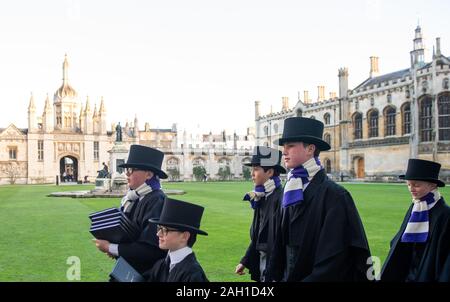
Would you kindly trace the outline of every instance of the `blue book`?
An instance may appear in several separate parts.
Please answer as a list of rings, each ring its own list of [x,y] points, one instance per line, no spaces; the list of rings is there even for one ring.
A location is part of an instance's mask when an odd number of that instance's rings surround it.
[[[138,273],[123,257],[119,257],[113,270],[110,274],[110,278],[111,276],[115,281],[122,282],[143,282],[147,281],[143,278],[143,276]]]

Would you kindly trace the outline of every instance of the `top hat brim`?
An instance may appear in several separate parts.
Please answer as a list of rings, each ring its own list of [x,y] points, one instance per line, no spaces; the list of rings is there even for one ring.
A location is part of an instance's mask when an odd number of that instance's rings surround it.
[[[437,184],[438,187],[445,187],[445,183],[442,181],[438,179],[422,177],[406,177],[406,175],[401,175],[400,174],[399,179],[406,180],[411,180],[424,181],[433,183]]]
[[[130,164],[125,163],[118,166],[118,167],[125,168],[136,168],[144,170],[148,170],[153,172],[157,175],[162,179],[164,179],[168,178],[167,174],[165,172],[158,168],[152,165],[146,164],[140,164],[128,163]]]
[[[163,221],[154,218],[147,220],[151,223],[169,227],[172,227],[181,231],[187,231],[196,233],[202,235],[208,235],[208,233],[192,226],[178,223],[174,223]]]
[[[259,166],[272,168],[282,174],[285,174],[287,172],[285,168],[280,165],[268,166],[263,166],[259,163],[253,162],[248,162],[250,163],[245,163],[242,165],[250,167],[255,166]]]
[[[283,146],[285,143],[290,142],[302,142],[306,143],[313,144],[321,151],[326,151],[331,149],[330,145],[326,142],[314,136],[302,135],[303,136],[298,136],[283,138],[278,139],[273,142],[276,145]]]

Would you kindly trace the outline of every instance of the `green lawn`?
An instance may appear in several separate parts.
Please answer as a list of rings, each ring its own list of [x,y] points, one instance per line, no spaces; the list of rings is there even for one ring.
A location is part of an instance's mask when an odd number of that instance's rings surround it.
[[[77,256],[81,262],[81,281],[105,281],[113,266],[114,262],[98,251],[92,243],[87,215],[92,212],[119,204],[119,199],[79,199],[46,197],[50,192],[59,191],[86,190],[92,188],[85,186],[63,186],[18,185],[0,187],[0,273],[0,281],[67,281],[66,273],[70,265],[66,263],[69,256]],[[252,188],[251,182],[212,182],[208,183],[164,183],[164,188],[185,190],[188,194],[174,197],[200,204],[206,208],[202,222],[202,228],[208,232],[210,236],[199,236],[194,249],[210,281],[249,281],[248,275],[239,277],[234,274],[234,268],[247,248],[252,211],[247,203],[241,200],[244,192]],[[353,196],[364,224],[372,254],[384,260],[388,251],[389,242],[397,230],[409,205],[410,196],[405,185],[369,184],[345,184]],[[447,196],[448,189],[443,188],[442,193]]]

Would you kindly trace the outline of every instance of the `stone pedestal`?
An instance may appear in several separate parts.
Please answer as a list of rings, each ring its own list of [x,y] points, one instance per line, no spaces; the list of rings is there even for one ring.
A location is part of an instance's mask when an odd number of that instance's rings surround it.
[[[117,167],[121,164],[125,163],[127,160],[129,151],[127,147],[121,142],[115,142],[113,148],[107,152],[110,153],[110,173],[112,174],[116,172],[120,173],[124,172],[124,168]]]
[[[111,183],[111,192],[118,193],[122,194],[123,195],[127,192],[128,188],[128,182],[127,178],[124,173],[120,173],[116,172],[114,174],[113,172]]]
[[[111,179],[109,178],[96,178],[95,183],[95,187],[94,191],[98,191],[103,192],[109,191],[111,186]]]

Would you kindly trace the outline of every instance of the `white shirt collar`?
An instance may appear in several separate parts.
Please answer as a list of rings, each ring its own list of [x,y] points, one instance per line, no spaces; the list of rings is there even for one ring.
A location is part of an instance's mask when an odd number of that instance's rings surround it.
[[[187,246],[185,247],[184,247],[175,251],[169,251],[168,254],[170,258],[170,270],[178,263],[179,263],[186,257],[190,254],[192,253],[192,248],[191,248]]]

